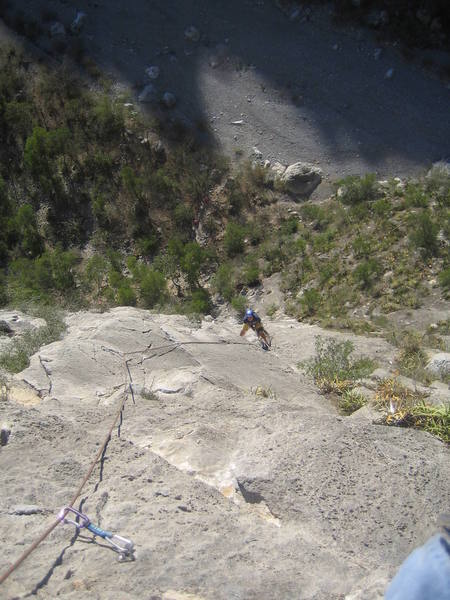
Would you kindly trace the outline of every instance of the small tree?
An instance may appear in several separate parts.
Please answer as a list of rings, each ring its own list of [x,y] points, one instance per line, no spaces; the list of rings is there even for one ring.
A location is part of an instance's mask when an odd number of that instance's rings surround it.
[[[356,176],[349,176],[339,181],[336,185],[338,189],[338,197],[342,203],[349,205],[354,205],[375,200],[378,193],[378,188],[375,174],[368,174],[362,177]]]
[[[167,287],[165,278],[163,274],[153,269],[147,269],[141,280],[140,289],[141,297],[146,307],[151,308],[158,304],[162,304],[165,299],[167,291]]]
[[[411,227],[410,240],[413,245],[420,248],[424,258],[429,258],[438,254],[439,246],[438,237],[439,229],[439,225],[433,221],[429,212],[430,211],[423,211],[417,215],[413,215],[410,221]]]
[[[208,263],[210,254],[196,242],[190,242],[184,246],[180,262],[181,268],[186,275],[188,283],[192,287],[198,287],[198,280],[201,273],[205,268]]]
[[[362,288],[366,289],[370,288],[374,281],[378,276],[381,271],[381,267],[376,259],[367,259],[362,262],[358,266],[354,271],[354,276],[355,280],[361,284]]]
[[[236,256],[244,251],[245,228],[238,224],[237,223],[229,222],[226,228],[224,239],[225,250],[230,257]]]

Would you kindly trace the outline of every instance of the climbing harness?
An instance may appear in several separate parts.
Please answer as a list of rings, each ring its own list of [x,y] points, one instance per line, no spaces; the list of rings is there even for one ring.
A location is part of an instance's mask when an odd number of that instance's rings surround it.
[[[118,560],[122,561],[128,558],[134,560],[134,545],[132,541],[111,532],[106,531],[95,525],[91,522],[87,515],[69,506],[67,506],[62,508],[58,515],[58,518],[62,524],[72,524],[79,530],[86,528],[88,530],[96,536],[99,536],[109,543],[118,553]],[[66,515],[72,512],[77,520],[74,520]]]

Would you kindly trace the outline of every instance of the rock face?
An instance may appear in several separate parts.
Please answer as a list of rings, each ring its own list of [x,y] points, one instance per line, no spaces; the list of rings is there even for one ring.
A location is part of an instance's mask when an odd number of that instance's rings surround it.
[[[301,162],[297,162],[287,167],[280,178],[286,187],[288,191],[295,195],[302,196],[308,196],[313,192],[320,183],[322,179],[322,173],[321,169],[308,163]]]
[[[29,368],[15,377],[15,384],[27,387],[41,403],[26,404],[19,395],[0,401],[0,420],[11,433],[1,450],[0,499],[1,573],[54,519],[60,508],[68,503],[103,440],[124,393],[129,393],[120,429],[115,429],[101,465],[97,467],[77,503],[95,524],[134,540],[137,560],[118,564],[111,551],[87,532],[74,537],[74,526],[60,525],[4,584],[5,597],[21,597],[34,590],[44,598],[107,598],[116,596],[120,576],[120,598],[243,599],[301,598],[305,600],[378,599],[403,558],[432,533],[438,513],[450,503],[449,450],[426,432],[373,425],[370,412],[355,419],[341,417],[294,364],[313,355],[316,329],[288,319],[265,323],[275,342],[271,352],[261,352],[250,332],[243,341],[238,335],[241,326],[231,319],[194,325],[184,317],[156,315],[127,307],[102,314],[78,313],[68,317],[65,339],[42,348],[32,359]],[[393,350],[383,340],[373,339],[371,355],[388,361]],[[351,336],[359,353],[367,344],[366,339]]]

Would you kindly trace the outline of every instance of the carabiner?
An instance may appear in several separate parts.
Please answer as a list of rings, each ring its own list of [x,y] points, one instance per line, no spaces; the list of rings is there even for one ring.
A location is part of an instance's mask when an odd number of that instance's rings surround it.
[[[58,519],[64,524],[71,524],[75,526],[79,529],[89,526],[90,522],[89,518],[84,514],[70,506],[67,506],[62,508],[58,515]],[[72,513],[81,521],[75,521],[71,519],[67,518],[67,513]]]

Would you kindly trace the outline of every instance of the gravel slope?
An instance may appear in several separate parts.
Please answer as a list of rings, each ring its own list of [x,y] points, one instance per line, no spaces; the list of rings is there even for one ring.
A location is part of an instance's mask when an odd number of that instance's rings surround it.
[[[167,114],[186,117],[193,122],[208,121],[217,144],[234,158],[236,149],[248,156],[256,145],[265,159],[287,162],[302,160],[318,164],[329,181],[346,174],[376,171],[382,176],[414,174],[424,169],[433,161],[450,156],[450,88],[416,66],[405,62],[393,45],[384,48],[378,61],[373,57],[377,44],[368,30],[337,29],[331,22],[327,10],[315,8],[306,22],[291,21],[270,2],[232,0],[225,2],[198,0],[175,1],[137,0],[130,5],[114,0],[65,2],[30,0],[16,0],[17,6],[39,18],[43,7],[53,9],[66,25],[70,24],[78,9],[87,13],[86,23],[81,35],[87,51],[114,78],[139,92],[149,80],[144,70],[151,65],[159,66],[161,74],[155,83],[159,97],[166,91],[174,92],[179,102]],[[185,39],[184,30],[191,25],[197,27],[201,37],[197,43]],[[324,195],[330,187],[324,182],[315,194]],[[390,78],[384,77],[391,68],[394,75]],[[41,45],[49,44],[48,39],[40,38]],[[242,120],[242,125],[230,124]]]

